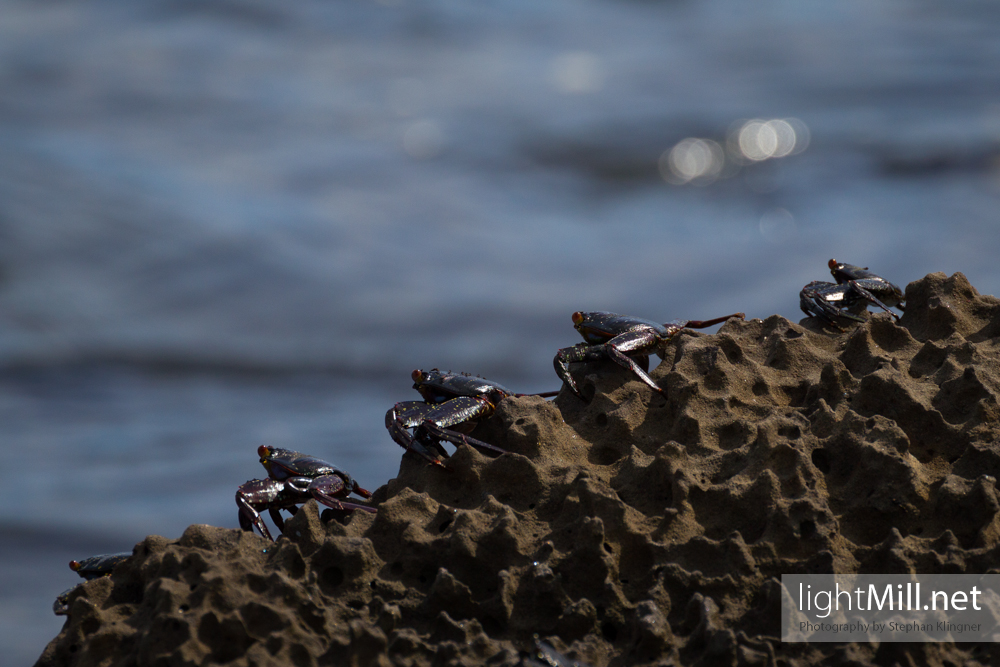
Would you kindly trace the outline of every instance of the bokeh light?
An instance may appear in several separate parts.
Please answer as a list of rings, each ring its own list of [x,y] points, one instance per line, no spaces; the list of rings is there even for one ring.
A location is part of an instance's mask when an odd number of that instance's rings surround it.
[[[678,184],[692,183],[697,184],[707,184],[715,180],[721,172],[725,162],[724,152],[720,144],[709,139],[686,138],[661,155],[659,162],[660,173],[667,182]]]
[[[796,118],[766,120],[754,119],[738,123],[736,129],[730,133],[728,144],[730,154],[752,162],[758,162],[774,158],[780,158],[802,152],[808,146],[810,135],[806,124]]]
[[[691,137],[684,139],[662,153],[658,163],[660,174],[666,182],[676,185],[706,185],[719,179],[732,177],[746,166],[803,152],[809,144],[810,134],[808,127],[801,120],[793,118],[767,120],[757,119],[737,121],[731,127],[724,145],[712,139]]]
[[[787,210],[783,208],[775,208],[764,213],[760,219],[759,224],[759,231],[762,237],[771,242],[779,242],[794,237],[797,232],[796,222],[793,215]]]

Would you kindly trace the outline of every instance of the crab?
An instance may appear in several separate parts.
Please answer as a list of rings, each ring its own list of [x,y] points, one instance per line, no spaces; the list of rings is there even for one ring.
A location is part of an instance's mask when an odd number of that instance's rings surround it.
[[[654,391],[665,393],[648,374],[648,355],[655,352],[662,357],[668,343],[682,330],[688,328],[704,328],[735,318],[744,320],[744,313],[737,313],[705,321],[690,321],[678,320],[663,324],[639,318],[601,311],[591,312],[577,311],[571,316],[574,326],[586,342],[559,350],[554,359],[554,366],[557,374],[579,398],[583,397],[569,369],[570,363],[595,361],[609,358],[632,372]]]
[[[133,555],[131,551],[118,553],[93,556],[80,561],[72,560],[68,566],[81,577],[88,581],[110,575],[115,566]],[[69,596],[84,584],[80,583],[63,592],[58,596],[53,604],[53,612],[57,615],[67,615],[69,611]]]
[[[860,267],[844,263],[831,259],[828,264],[836,283],[821,281],[810,282],[800,291],[800,307],[806,315],[816,317],[834,328],[843,331],[836,318],[841,318],[862,322],[866,320],[859,315],[871,305],[877,306],[898,320],[899,316],[889,309],[894,306],[904,311],[904,294],[899,287],[885,279],[869,271],[867,267]]]
[[[448,455],[440,441],[445,441],[456,445],[467,444],[487,453],[503,454],[506,450],[465,435],[472,430],[477,422],[492,415],[500,401],[509,397],[527,395],[514,393],[498,383],[476,376],[465,374],[444,373],[435,368],[429,371],[415,370],[411,373],[415,389],[422,395],[424,401],[406,401],[397,403],[386,413],[385,424],[393,440],[405,449],[413,452],[431,464],[448,469],[444,462]],[[543,392],[535,395],[546,397],[558,392]]]
[[[290,450],[261,445],[258,449],[260,461],[268,472],[269,478],[249,480],[237,489],[236,502],[239,508],[239,521],[242,529],[251,532],[255,526],[265,538],[275,541],[259,513],[266,508],[277,527],[283,533],[284,523],[279,510],[284,509],[295,515],[299,506],[312,498],[332,509],[349,511],[358,510],[375,513],[375,509],[367,505],[341,500],[354,493],[367,499],[371,497],[371,493],[358,485],[349,474],[318,458]]]
[[[555,649],[550,643],[541,640],[537,634],[534,637],[534,649],[527,655],[522,655],[519,667],[589,667],[589,665],[580,661],[572,659]]]

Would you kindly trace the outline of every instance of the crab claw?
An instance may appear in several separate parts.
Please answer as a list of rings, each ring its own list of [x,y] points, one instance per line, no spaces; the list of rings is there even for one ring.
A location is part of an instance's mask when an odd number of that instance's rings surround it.
[[[585,400],[573,376],[570,371],[569,363],[574,362],[587,360],[591,358],[597,359],[602,357],[599,355],[586,355],[587,349],[591,347],[584,343],[579,343],[571,347],[560,349],[554,357],[553,364],[557,374],[578,398]],[[574,313],[574,323],[576,323],[578,313]]]
[[[238,488],[235,499],[239,509],[238,517],[241,528],[245,531],[252,532],[254,527],[258,529],[262,536],[269,540],[274,541],[266,525],[263,521],[257,509],[258,507],[262,509],[278,498],[284,484],[269,478],[264,480],[249,480]]]
[[[385,425],[393,440],[407,451],[411,451],[424,459],[429,463],[448,470],[440,455],[439,455],[414,438],[408,431],[408,424],[413,423],[419,424],[426,413],[432,410],[434,406],[418,401],[399,402],[388,410],[385,417]],[[414,371],[415,375],[421,371]]]

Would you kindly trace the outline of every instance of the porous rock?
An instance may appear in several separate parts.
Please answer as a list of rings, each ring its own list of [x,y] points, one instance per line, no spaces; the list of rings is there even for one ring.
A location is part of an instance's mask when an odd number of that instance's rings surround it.
[[[41,667],[60,665],[515,665],[537,635],[568,655],[595,665],[629,665],[988,664],[1000,660],[996,649],[952,644],[783,644],[778,640],[782,573],[975,573],[992,571],[1000,560],[1000,444],[1000,300],[978,294],[963,275],[932,274],[906,287],[907,311],[897,323],[884,312],[841,334],[806,319],[797,324],[778,316],[726,323],[716,335],[683,332],[651,375],[668,391],[660,396],[611,362],[573,365],[586,401],[564,390],[553,402],[533,397],[510,398],[472,434],[511,452],[496,459],[460,446],[444,471],[404,455],[398,476],[374,493],[379,514],[322,512],[311,501],[290,521],[277,544],[238,530],[193,526],[176,542],[149,536],[109,578],[89,582],[72,595],[66,625],[36,663]]]

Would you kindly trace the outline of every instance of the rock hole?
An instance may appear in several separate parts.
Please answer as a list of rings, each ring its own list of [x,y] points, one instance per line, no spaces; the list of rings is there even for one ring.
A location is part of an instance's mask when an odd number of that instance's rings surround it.
[[[728,361],[732,364],[738,364],[742,362],[744,357],[742,349],[731,339],[721,339],[723,344],[721,347]]]
[[[265,645],[267,652],[273,656],[279,652],[283,646],[283,640],[276,634],[269,637]]]
[[[536,504],[534,503],[530,503],[528,506],[529,509],[534,509],[536,506]]]
[[[718,444],[722,449],[731,450],[741,447],[746,444],[752,436],[749,425],[742,421],[733,421],[719,427],[717,431],[718,440]]]
[[[761,381],[756,381],[752,387],[752,391],[754,395],[758,396],[762,396],[767,394],[769,390],[768,386],[765,382]]]
[[[526,419],[522,417],[523,418],[520,418],[515,421],[515,425],[522,425],[526,423]]]
[[[284,567],[292,578],[296,579],[300,579],[305,575],[306,569],[306,565],[300,553],[296,550],[290,553],[284,560]]]
[[[452,522],[452,518],[449,518],[444,521],[443,521],[439,527],[439,532],[442,533],[450,526]]]
[[[363,608],[366,606],[364,602],[360,600],[351,600],[347,602],[347,606],[353,609],[358,610]]]
[[[613,553],[613,549],[609,543],[605,542],[603,545],[604,550],[608,553]]]
[[[799,532],[801,537],[805,539],[811,537],[816,534],[816,525],[814,521],[810,520],[804,520],[799,525]]]
[[[88,636],[94,634],[100,627],[101,623],[99,619],[92,617],[86,619],[81,623],[80,628],[84,635]]]
[[[289,657],[291,658],[292,664],[296,667],[308,667],[315,664],[314,660],[306,648],[306,647],[300,644],[292,644],[289,648]]]
[[[182,613],[186,613],[186,612],[190,611],[190,606],[187,604],[182,604],[179,608]]]
[[[778,434],[791,440],[797,440],[801,435],[800,428],[796,425],[786,425],[779,427]]]
[[[611,465],[620,459],[622,455],[619,451],[611,447],[602,446],[594,449],[592,453],[592,462],[601,465]]]
[[[603,427],[607,425],[608,419],[607,414],[602,412],[596,416],[595,421],[598,426]]]
[[[399,576],[403,574],[404,569],[402,564],[398,561],[393,563],[390,567],[390,572],[395,576]]]
[[[829,474],[831,467],[831,463],[828,451],[824,448],[814,449],[811,455],[811,459],[814,466],[824,474]]]
[[[605,621],[601,626],[601,633],[608,642],[614,643],[617,637],[618,631],[614,624],[609,621]]]
[[[505,626],[495,618],[491,616],[487,616],[481,619],[482,629],[487,636],[492,637],[502,634],[505,628]]]
[[[266,579],[259,575],[248,575],[247,580],[248,587],[255,593],[260,594],[264,593],[267,590],[268,586]]]
[[[334,565],[323,570],[320,576],[320,583],[326,587],[334,588],[340,585],[344,580],[344,574],[342,570]]]

